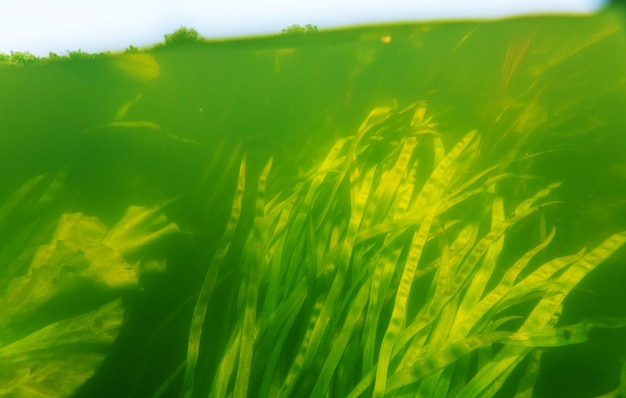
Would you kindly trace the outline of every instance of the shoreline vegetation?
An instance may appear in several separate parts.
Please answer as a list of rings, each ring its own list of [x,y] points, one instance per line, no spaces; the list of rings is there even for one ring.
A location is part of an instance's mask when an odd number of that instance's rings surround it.
[[[48,57],[40,57],[27,51],[11,51],[9,54],[0,52],[0,66],[8,65],[15,66],[20,66],[46,64],[51,62],[107,58],[120,54],[112,51],[107,51],[92,53],[80,49],[68,51],[66,55],[49,52]],[[144,48],[139,48],[133,45],[129,45],[126,49],[120,52],[122,54],[130,54],[153,50],[178,45],[204,43],[210,41],[199,34],[196,29],[182,26],[170,34],[164,34],[164,41],[155,44]],[[306,34],[317,33],[318,29],[316,26],[309,24],[303,26],[295,24],[281,30],[276,36],[287,36],[292,37]]]
[[[8,53],[0,52],[0,66],[20,66],[46,64],[52,62],[72,60],[80,60],[106,58],[121,54],[129,54],[149,51],[179,45],[244,40],[251,38],[271,38],[282,37],[286,38],[301,37],[307,35],[316,34],[320,32],[316,25],[308,24],[303,25],[293,24],[276,33],[268,35],[233,37],[222,39],[210,39],[202,36],[196,29],[183,26],[168,34],[164,34],[164,40],[155,44],[141,48],[131,44],[122,51],[106,51],[90,53],[81,49],[69,50],[65,55],[50,51],[48,56],[38,56],[26,51],[15,50]],[[496,21],[530,18],[553,17],[557,16],[566,17],[581,17],[581,15],[571,14],[551,14],[547,14],[514,16],[486,21]],[[619,14],[623,13],[623,5],[618,1],[612,1],[593,15],[615,10]],[[441,20],[432,22],[439,24],[468,22],[461,20]],[[384,27],[390,23],[385,24],[357,25],[357,27]],[[409,24],[421,24],[425,21],[417,21]],[[398,23],[391,23],[391,25],[398,25]],[[587,18],[590,15],[582,15]],[[345,27],[340,30],[352,27]]]

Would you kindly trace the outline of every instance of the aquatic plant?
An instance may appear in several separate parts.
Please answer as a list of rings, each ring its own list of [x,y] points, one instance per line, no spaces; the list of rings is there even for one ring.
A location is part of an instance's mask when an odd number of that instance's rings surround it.
[[[149,258],[144,248],[177,231],[178,227],[166,219],[159,206],[142,207],[130,206],[114,226],[108,228],[97,218],[77,212],[63,214],[49,225],[39,222],[40,210],[54,201],[64,185],[65,177],[63,173],[51,178],[41,175],[28,180],[0,206],[0,232],[4,238],[0,250],[0,257],[3,261],[0,270],[0,395],[15,397],[68,397],[97,370],[120,331],[125,314],[120,297],[122,292],[138,288],[141,275],[165,269],[165,260]],[[5,228],[21,224],[22,230],[11,239]],[[53,235],[47,244],[40,244],[49,230]]]
[[[527,365],[516,391],[530,397],[539,368],[541,348],[585,342],[589,329],[600,327],[625,327],[625,320],[584,321],[565,325],[558,323],[564,300],[580,280],[626,243],[626,230],[609,236],[595,248],[567,254],[549,251],[558,226],[549,227],[547,213],[562,203],[553,198],[561,183],[544,181],[536,176],[506,171],[511,162],[523,162],[540,154],[525,155],[477,170],[481,134],[471,130],[448,151],[423,101],[397,112],[390,107],[374,107],[354,135],[337,140],[321,163],[292,184],[270,194],[272,159],[258,177],[251,230],[247,236],[240,261],[241,284],[235,294],[236,320],[219,328],[226,345],[205,352],[203,334],[207,333],[212,315],[208,310],[220,275],[234,265],[226,259],[239,231],[248,174],[246,158],[242,162],[229,220],[208,267],[191,322],[186,362],[176,370],[184,372],[183,397],[191,397],[208,388],[213,397],[366,396],[493,397],[517,367]],[[522,180],[529,191],[525,197],[511,187]],[[199,359],[212,364],[198,368]],[[215,370],[208,379],[206,369]]]

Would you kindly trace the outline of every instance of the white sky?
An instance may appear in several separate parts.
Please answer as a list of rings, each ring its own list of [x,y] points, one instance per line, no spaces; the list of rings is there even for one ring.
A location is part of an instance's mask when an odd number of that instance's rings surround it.
[[[469,18],[488,18],[533,13],[551,13],[556,12],[579,13],[592,12],[604,4],[604,0],[56,0],[0,0],[0,52],[27,51],[39,56],[47,56],[50,51],[62,54],[79,49],[89,52],[124,50],[130,44],[141,47],[163,41],[163,35],[184,26],[196,29],[203,37],[213,38],[273,33],[293,24],[311,24],[323,28],[380,22]]]

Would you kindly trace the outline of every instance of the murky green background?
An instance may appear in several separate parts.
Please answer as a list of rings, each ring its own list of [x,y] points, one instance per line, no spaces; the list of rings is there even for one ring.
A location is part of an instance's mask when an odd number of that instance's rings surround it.
[[[106,225],[115,224],[130,205],[149,206],[175,199],[163,208],[169,220],[177,224],[181,231],[149,249],[167,263],[167,271],[144,276],[139,288],[123,292],[125,316],[121,331],[98,373],[77,391],[76,397],[150,397],[185,359],[189,324],[206,267],[228,218],[242,155],[247,154],[249,180],[257,178],[270,156],[275,159],[267,193],[278,192],[320,162],[337,139],[353,134],[372,108],[384,105],[401,109],[413,102],[425,100],[448,149],[474,128],[482,134],[480,161],[485,167],[523,154],[552,151],[533,162],[532,174],[549,181],[565,181],[557,193],[563,204],[547,216],[557,230],[555,253],[569,253],[595,245],[626,226],[626,39],[623,20],[618,15],[604,13],[589,17],[540,17],[488,22],[414,24],[358,28],[310,34],[172,46],[151,50],[137,57],[124,55],[92,60],[69,60],[29,66],[0,66],[0,204],[26,181],[41,174],[48,182],[61,173],[65,182],[57,197],[38,212],[8,220],[0,227],[1,267],[34,254],[19,252],[26,242],[48,243],[59,215],[76,211],[98,218]],[[624,328],[592,330],[587,343],[550,349],[543,355],[534,397],[592,397],[618,388],[621,366],[626,357],[626,341]],[[626,317],[626,253],[622,248],[590,274],[566,300],[561,321],[566,324],[594,317]],[[211,304],[204,339],[210,350],[226,342],[220,330],[236,318],[232,292],[238,284],[237,272],[222,274]],[[240,229],[251,228],[253,198],[247,198]],[[179,372],[162,396],[178,396],[183,378]],[[215,364],[202,357],[198,366],[209,375]],[[233,241],[234,254],[244,246],[244,234]],[[20,270],[1,273],[4,285]],[[512,390],[506,384],[499,396],[512,396]],[[237,254],[226,259],[236,268]],[[199,397],[208,392],[208,385],[200,388]],[[519,166],[516,172],[531,172]]]

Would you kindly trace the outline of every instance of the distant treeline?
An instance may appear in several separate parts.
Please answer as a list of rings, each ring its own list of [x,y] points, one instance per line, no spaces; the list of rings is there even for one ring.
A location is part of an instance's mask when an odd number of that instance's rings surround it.
[[[0,65],[14,65],[18,66],[27,65],[38,64],[42,62],[48,62],[62,60],[91,59],[111,56],[113,52],[107,51],[95,53],[90,53],[79,49],[74,51],[70,51],[65,55],[60,55],[54,52],[50,52],[48,57],[39,57],[28,52],[18,51],[12,51],[8,54],[0,52]],[[198,33],[195,29],[183,26],[169,34],[164,34],[164,41],[156,44],[147,49],[155,49],[175,45],[205,42],[205,38]],[[304,26],[298,25],[292,25],[282,30],[279,35],[292,35],[305,34],[317,32],[317,27],[313,25],[308,24]],[[122,53],[136,53],[142,49],[130,44]]]

